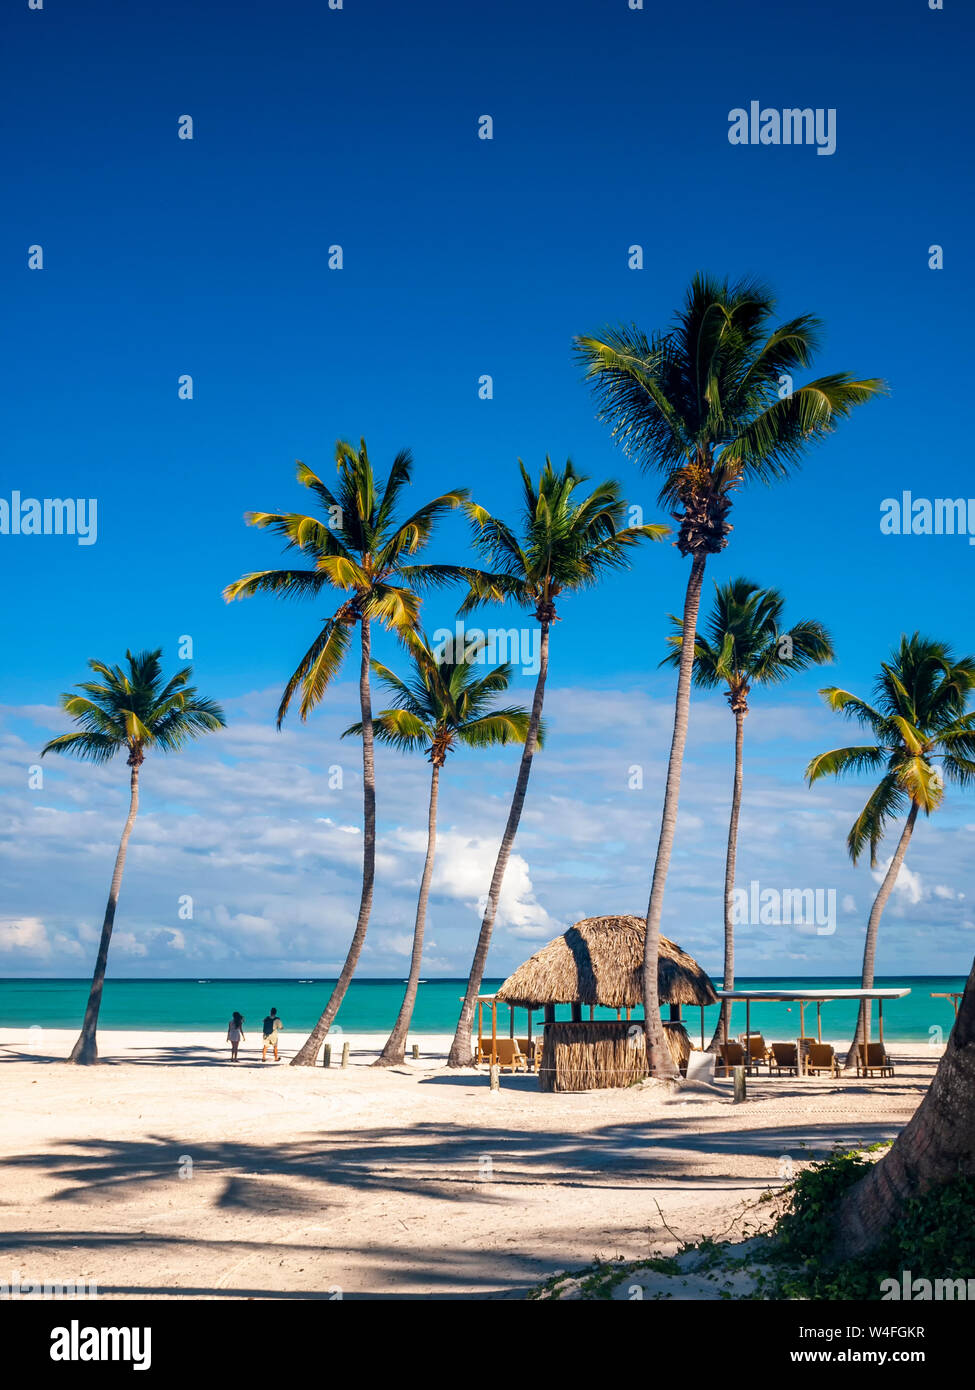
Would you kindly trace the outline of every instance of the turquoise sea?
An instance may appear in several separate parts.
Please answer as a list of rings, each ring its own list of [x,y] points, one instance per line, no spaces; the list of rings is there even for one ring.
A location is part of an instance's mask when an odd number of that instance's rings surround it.
[[[178,1032],[223,1031],[233,1010],[239,1010],[256,1033],[271,1005],[277,1008],[289,1033],[310,1030],[329,998],[335,980],[255,979],[213,979],[172,980],[108,979],[99,1021],[102,1028]],[[88,990],[88,979],[21,979],[0,979],[0,1027],[76,1028],[81,1022]],[[877,987],[908,987],[912,992],[903,999],[884,1002],[885,1036],[894,1041],[929,1042],[933,1026],[948,1035],[955,1015],[949,1000],[930,998],[932,993],[963,990],[963,976],[878,977]],[[361,979],[352,983],[336,1023],[348,1033],[382,1033],[392,1028],[402,996],[402,979]],[[432,979],[421,983],[412,1031],[417,1034],[452,1033],[466,982],[461,979]],[[753,1003],[751,1024],[770,1038],[798,1035],[798,1004]],[[817,988],[856,988],[859,981],[852,977],[743,977],[736,982],[738,988],[808,989],[812,995]],[[856,1014],[855,1003],[834,1002],[823,1005],[823,1037],[845,1037],[851,1032]],[[699,1034],[700,1010],[686,1009],[686,1023],[693,1039]],[[745,1030],[745,1005],[734,1004],[733,1032]],[[717,1016],[717,1006],[705,1010],[705,1027],[709,1037]],[[501,979],[485,979],[483,993],[490,993],[500,985]],[[815,1009],[806,1008],[807,1030],[815,1024]],[[498,1020],[507,1030],[507,1010],[501,1007]],[[525,1014],[518,1012],[518,1026],[523,1026]],[[608,1011],[597,1011],[597,1016],[615,1017]],[[567,1006],[556,1014],[568,1016]]]

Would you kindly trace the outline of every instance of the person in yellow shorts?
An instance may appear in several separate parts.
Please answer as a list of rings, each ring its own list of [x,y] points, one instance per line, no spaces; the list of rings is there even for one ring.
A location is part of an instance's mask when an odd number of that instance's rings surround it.
[[[273,1048],[274,1061],[279,1060],[278,1047],[278,1035],[282,1027],[282,1022],[277,1014],[277,1010],[272,1007],[269,1014],[263,1021],[263,1038],[262,1061],[265,1061],[269,1046]]]

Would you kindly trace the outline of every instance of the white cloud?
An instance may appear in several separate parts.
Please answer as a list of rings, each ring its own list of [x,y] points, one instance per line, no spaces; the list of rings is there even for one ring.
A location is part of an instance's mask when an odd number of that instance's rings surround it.
[[[910,905],[915,905],[921,901],[923,894],[921,875],[910,870],[905,862],[900,867],[893,889],[894,893],[901,895]],[[874,879],[878,884],[882,883],[885,875],[890,866],[893,856],[890,856],[887,860],[871,871]]]
[[[0,919],[0,953],[8,953],[20,952],[45,958],[51,954],[51,945],[45,925],[42,920],[36,917],[25,917],[17,919],[11,918]]]

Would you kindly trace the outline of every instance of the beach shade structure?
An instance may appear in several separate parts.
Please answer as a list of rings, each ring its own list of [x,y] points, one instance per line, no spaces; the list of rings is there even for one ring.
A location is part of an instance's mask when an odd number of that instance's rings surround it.
[[[514,1026],[514,1008],[527,1009],[529,1039],[533,1011],[543,1011],[544,1037],[537,1066],[541,1090],[571,1091],[625,1086],[648,1075],[643,1023],[631,1020],[631,1010],[642,1006],[642,975],[646,920],[633,914],[584,919],[542,948],[511,975],[490,999],[493,1036],[497,1034],[497,1004],[508,1004],[511,1030]],[[661,1003],[669,1005],[670,1017],[664,1020],[672,1056],[679,1067],[686,1066],[692,1044],[680,1016],[683,1005],[697,1006],[702,1009],[718,1001],[712,982],[698,962],[667,938],[661,938],[658,978]],[[616,1019],[594,1019],[596,1007],[616,1010]],[[555,1021],[557,1005],[570,1005],[571,1019]],[[491,1047],[482,1037],[483,1007],[479,1015],[479,1053]]]

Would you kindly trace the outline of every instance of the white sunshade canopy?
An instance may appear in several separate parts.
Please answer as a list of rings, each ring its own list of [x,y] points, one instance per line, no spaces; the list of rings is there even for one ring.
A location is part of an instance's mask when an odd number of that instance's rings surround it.
[[[909,994],[911,988],[842,989],[804,990],[715,990],[718,999],[781,1002],[825,1002],[831,1000],[864,1000],[901,998]]]

